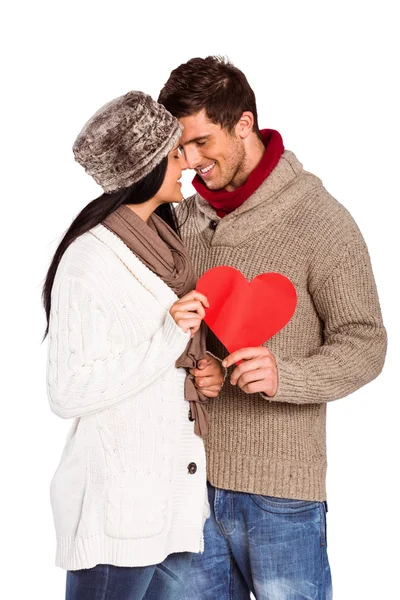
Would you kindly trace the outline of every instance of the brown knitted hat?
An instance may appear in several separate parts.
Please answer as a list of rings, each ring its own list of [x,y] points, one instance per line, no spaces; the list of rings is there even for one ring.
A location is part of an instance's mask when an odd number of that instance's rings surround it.
[[[76,161],[85,169],[107,193],[128,187],[150,173],[172,149],[181,135],[182,127],[177,120],[161,105],[156,102],[148,95],[138,91],[131,91],[125,95],[112,100],[95,113],[79,134],[73,146],[73,150]]]

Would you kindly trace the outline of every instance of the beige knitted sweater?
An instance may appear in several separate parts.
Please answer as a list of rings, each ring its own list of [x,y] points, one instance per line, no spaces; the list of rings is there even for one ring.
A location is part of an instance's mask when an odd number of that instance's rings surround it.
[[[227,381],[218,398],[210,402],[211,426],[206,445],[209,482],[220,488],[278,497],[317,500],[326,499],[326,402],[346,396],[375,378],[383,367],[386,349],[386,336],[367,248],[359,229],[346,209],[329,195],[318,178],[304,170],[292,152],[285,151],[273,172],[247,201],[230,215],[220,219],[213,208],[197,194],[187,200],[179,209],[179,219],[184,222],[181,231],[199,276],[212,267],[225,265],[237,268],[250,280],[261,273],[272,271],[288,276],[297,289],[298,302],[295,314],[288,325],[267,343],[277,362],[279,383],[277,394],[271,400],[261,394],[247,395]],[[221,358],[229,354],[220,342],[210,333],[208,349]]]

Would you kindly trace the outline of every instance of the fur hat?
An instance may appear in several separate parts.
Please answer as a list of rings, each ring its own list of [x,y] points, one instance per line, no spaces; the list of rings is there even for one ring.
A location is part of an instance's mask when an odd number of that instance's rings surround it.
[[[76,161],[85,169],[106,192],[110,192],[125,188],[140,180],[154,169],[171,150],[181,135],[182,127],[176,118],[171,115],[164,107],[156,102],[148,95],[138,91],[131,91],[125,95],[112,100],[95,113],[79,134],[73,146],[73,150]]]

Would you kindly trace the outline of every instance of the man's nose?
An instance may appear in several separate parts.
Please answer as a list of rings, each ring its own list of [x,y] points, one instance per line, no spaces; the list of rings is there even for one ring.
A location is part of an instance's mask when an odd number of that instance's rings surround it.
[[[184,153],[180,153],[180,160],[179,162],[181,170],[187,170],[189,167]]]
[[[188,146],[184,148],[184,157],[186,164],[186,168],[195,169],[201,162],[201,158],[196,148]]]

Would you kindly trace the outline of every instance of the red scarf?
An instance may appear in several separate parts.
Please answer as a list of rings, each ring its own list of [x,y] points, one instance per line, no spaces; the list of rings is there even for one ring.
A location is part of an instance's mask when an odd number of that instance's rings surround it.
[[[265,151],[260,162],[250,174],[247,180],[243,185],[232,191],[220,190],[209,190],[200,177],[196,175],[192,182],[194,187],[201,197],[208,201],[216,210],[219,217],[223,217],[232,212],[240,206],[250,197],[269,175],[276,166],[279,161],[284,149],[282,138],[278,131],[269,129],[261,130],[262,140],[265,146]]]

